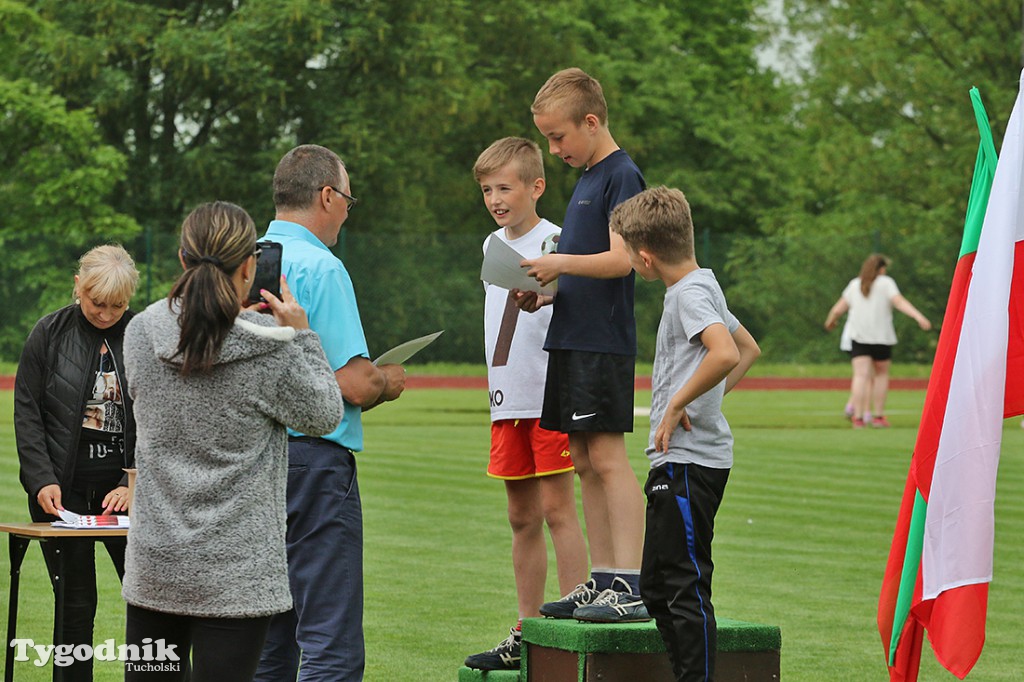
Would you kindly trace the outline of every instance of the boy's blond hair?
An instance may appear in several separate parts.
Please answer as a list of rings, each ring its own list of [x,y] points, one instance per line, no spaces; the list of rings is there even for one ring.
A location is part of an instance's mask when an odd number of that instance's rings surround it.
[[[533,115],[550,113],[555,109],[566,115],[573,124],[581,124],[588,114],[594,114],[598,118],[601,125],[607,125],[608,110],[602,87],[598,81],[580,69],[573,67],[558,72],[551,76],[538,92],[530,109]]]
[[[533,141],[519,137],[506,137],[496,141],[481,153],[475,163],[473,169],[474,178],[479,183],[483,177],[497,173],[510,164],[514,166],[515,171],[524,184],[529,185],[539,178],[545,178],[542,153],[538,145]]]
[[[622,236],[627,246],[635,252],[644,249],[667,263],[675,263],[694,258],[693,224],[689,204],[682,191],[660,186],[642,192],[616,206],[610,215],[610,229]]]

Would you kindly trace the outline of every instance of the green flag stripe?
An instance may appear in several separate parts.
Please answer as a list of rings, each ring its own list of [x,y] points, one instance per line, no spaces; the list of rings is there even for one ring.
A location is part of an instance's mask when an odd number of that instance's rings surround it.
[[[997,160],[997,155],[991,130],[986,111],[983,105],[978,89],[975,87],[969,90],[980,136],[979,146],[966,215],[960,257],[977,250]]]
[[[894,665],[900,636],[911,608],[923,547],[924,527],[927,509],[927,503],[917,489],[914,503],[897,600],[895,608],[889,652],[889,666]]]

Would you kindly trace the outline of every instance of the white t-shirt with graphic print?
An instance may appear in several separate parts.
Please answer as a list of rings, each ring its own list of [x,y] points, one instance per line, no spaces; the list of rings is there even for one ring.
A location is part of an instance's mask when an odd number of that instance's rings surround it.
[[[490,398],[491,420],[539,418],[542,410],[548,355],[543,347],[552,313],[552,306],[545,306],[533,313],[521,312],[509,298],[509,290],[485,282],[484,336]],[[542,219],[531,231],[519,238],[510,240],[506,237],[504,227],[489,234],[483,245],[485,253],[490,239],[500,239],[527,259],[539,258],[542,254],[542,245],[550,236],[560,234],[560,228],[547,220]]]

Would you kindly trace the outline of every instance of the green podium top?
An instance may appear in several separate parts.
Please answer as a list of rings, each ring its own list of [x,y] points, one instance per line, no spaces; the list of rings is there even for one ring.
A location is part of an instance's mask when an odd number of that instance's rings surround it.
[[[569,651],[588,653],[651,653],[664,651],[664,644],[654,622],[613,624],[584,623],[571,619],[528,618],[523,620],[523,639],[531,644]],[[781,650],[781,632],[779,627],[722,618],[718,618],[718,652],[728,652]]]

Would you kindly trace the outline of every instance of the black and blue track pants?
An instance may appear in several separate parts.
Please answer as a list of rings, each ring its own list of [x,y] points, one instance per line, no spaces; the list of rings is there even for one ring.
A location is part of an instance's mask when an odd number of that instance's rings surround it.
[[[715,517],[723,496],[730,470],[710,468],[694,464],[667,463],[651,470],[646,485],[646,530],[640,580],[641,595],[663,638],[678,682],[711,682],[714,678],[717,643],[717,628],[711,599],[713,563],[711,554]]]

